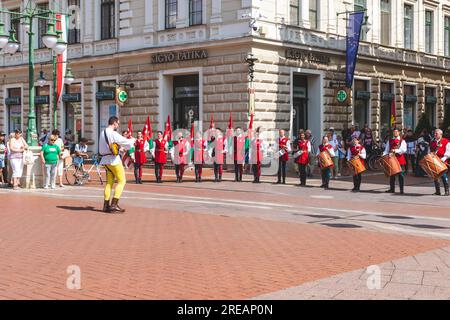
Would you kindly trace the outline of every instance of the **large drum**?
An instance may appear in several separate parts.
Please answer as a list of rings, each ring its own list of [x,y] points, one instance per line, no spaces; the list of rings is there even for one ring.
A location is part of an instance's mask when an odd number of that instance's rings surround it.
[[[447,170],[447,165],[434,153],[430,153],[423,157],[424,158],[419,161],[419,164],[424,171],[434,180],[436,180],[440,178]]]
[[[348,162],[350,166],[353,171],[353,175],[355,176],[365,171],[366,171],[366,169],[363,163],[359,157],[357,156],[355,156]]]
[[[388,154],[380,158],[380,163],[384,171],[385,175],[390,177],[391,176],[398,174],[402,172],[402,169],[398,160],[396,156],[392,154]]]
[[[321,168],[323,169],[331,167],[333,167],[334,164],[332,159],[328,151],[322,151],[318,156],[318,161]]]

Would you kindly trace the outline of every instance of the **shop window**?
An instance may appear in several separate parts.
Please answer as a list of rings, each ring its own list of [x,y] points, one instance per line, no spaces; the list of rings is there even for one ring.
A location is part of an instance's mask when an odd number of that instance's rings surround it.
[[[13,98],[14,102],[7,104],[7,110],[8,122],[7,120],[8,130],[7,128],[8,133],[14,132],[17,129],[21,130],[22,126],[22,116],[21,93],[21,88],[12,88],[8,90],[8,98]]]
[[[354,11],[362,11],[366,12],[367,8],[367,0],[355,0],[354,5]],[[365,32],[361,32],[360,36],[360,40],[363,41],[367,40],[366,39],[366,34]]]
[[[81,91],[81,84],[71,84],[70,86],[66,85],[65,88],[65,95],[63,96],[64,106],[64,126],[66,130],[66,134],[68,138],[68,144],[78,143],[82,136],[82,114]]]
[[[414,131],[416,124],[416,111],[417,99],[415,86],[411,85],[405,85],[404,88],[404,102],[403,119],[404,127],[406,128],[410,128]]]
[[[309,0],[309,15],[310,25],[311,29],[317,29],[318,27],[318,8],[320,7],[319,2],[319,0]]]
[[[368,90],[368,81],[362,80],[355,80],[354,86],[355,92],[354,115],[354,124],[357,125],[361,128],[369,122],[369,113],[370,93]]]
[[[444,28],[444,50],[445,56],[450,56],[450,17],[448,16],[445,17]]]

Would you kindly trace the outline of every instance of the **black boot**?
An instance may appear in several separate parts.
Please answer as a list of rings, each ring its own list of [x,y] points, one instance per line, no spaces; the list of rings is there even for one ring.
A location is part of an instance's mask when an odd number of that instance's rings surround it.
[[[222,175],[219,175],[218,183],[219,182],[223,181],[222,180]]]
[[[118,204],[119,200],[120,199],[114,198],[113,197],[109,211],[111,213],[124,213],[125,211],[124,209],[120,208]]]
[[[395,193],[395,177],[390,177],[390,189],[385,192],[387,193]]]
[[[438,195],[440,196],[441,194],[440,189],[440,185],[439,181],[434,181],[435,189],[435,193],[432,195]]]
[[[110,208],[110,201],[108,200],[104,200],[104,204],[103,209],[102,211],[105,212],[109,212]]]
[[[444,184],[445,196],[449,196],[450,195],[449,188],[449,184],[448,182],[444,182]]]
[[[400,194],[404,194],[404,178],[403,176],[399,176],[399,182],[400,190]]]

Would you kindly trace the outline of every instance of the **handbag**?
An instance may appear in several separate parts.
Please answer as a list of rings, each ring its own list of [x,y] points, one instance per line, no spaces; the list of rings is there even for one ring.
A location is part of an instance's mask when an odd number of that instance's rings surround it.
[[[28,151],[24,151],[23,156],[23,160],[25,165],[30,165],[34,164],[35,159],[34,158],[33,152],[30,150],[26,150]]]

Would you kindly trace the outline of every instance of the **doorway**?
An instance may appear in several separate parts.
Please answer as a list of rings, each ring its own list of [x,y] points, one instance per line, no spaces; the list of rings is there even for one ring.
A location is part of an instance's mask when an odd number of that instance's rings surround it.
[[[175,129],[190,129],[192,123],[200,120],[199,119],[199,74],[193,75],[173,76],[173,125]]]
[[[294,75],[293,85],[293,135],[297,136],[299,129],[308,130],[308,94],[307,77],[300,75]]]

